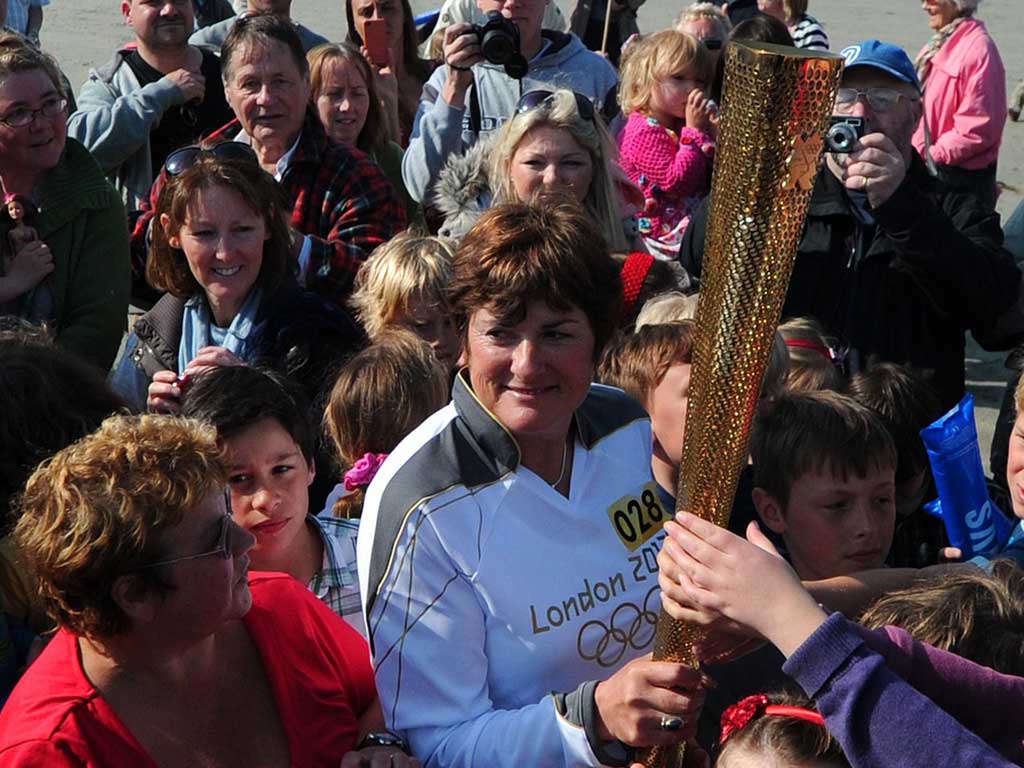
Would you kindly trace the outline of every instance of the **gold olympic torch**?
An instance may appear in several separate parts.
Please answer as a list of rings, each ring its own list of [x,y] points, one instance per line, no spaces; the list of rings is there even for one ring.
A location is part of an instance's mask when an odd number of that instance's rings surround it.
[[[698,309],[687,424],[680,466],[677,506],[724,527],[728,522],[739,474],[747,459],[750,427],[785,296],[843,65],[841,56],[772,45],[733,42],[727,47],[722,109]],[[657,626],[653,658],[695,665],[691,649],[702,633],[699,628],[676,621],[662,611]],[[650,768],[682,766],[683,748],[648,749],[640,760]]]

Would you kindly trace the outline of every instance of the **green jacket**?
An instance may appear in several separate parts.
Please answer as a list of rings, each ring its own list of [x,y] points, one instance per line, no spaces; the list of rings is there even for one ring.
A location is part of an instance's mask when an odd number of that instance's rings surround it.
[[[69,137],[59,164],[46,175],[38,194],[39,212],[30,223],[36,228],[39,238],[49,246],[54,258],[55,269],[46,280],[55,302],[51,322],[58,345],[108,370],[114,361],[126,324],[130,284],[128,232],[126,214],[119,195],[107,180],[95,159],[81,144]]]

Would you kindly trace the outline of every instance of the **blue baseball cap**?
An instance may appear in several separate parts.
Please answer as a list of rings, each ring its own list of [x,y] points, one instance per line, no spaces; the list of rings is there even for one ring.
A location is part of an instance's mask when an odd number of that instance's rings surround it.
[[[844,58],[846,69],[857,67],[872,67],[894,77],[902,82],[913,85],[916,89],[920,90],[920,85],[914,65],[902,48],[892,44],[882,42],[876,39],[870,39],[844,48],[840,53]]]

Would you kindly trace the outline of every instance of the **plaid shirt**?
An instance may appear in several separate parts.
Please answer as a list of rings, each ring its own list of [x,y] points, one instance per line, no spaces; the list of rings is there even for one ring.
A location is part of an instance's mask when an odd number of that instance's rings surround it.
[[[405,228],[405,212],[392,186],[377,165],[358,149],[329,142],[317,116],[310,111],[307,115],[298,143],[280,182],[292,205],[290,225],[296,230],[310,237],[311,247],[308,270],[299,278],[305,287],[338,304],[344,304],[351,292],[355,275],[372,250]],[[144,274],[148,249],[147,234],[159,194],[166,177],[162,170],[135,224],[132,237],[133,269],[138,277]],[[203,144],[232,139],[242,128],[236,119],[209,136]]]
[[[315,574],[308,588],[321,600],[365,637],[367,635],[361,605],[356,564],[356,542],[359,526],[359,520],[332,517],[307,515],[308,520],[316,525],[324,544],[323,562],[320,571]]]

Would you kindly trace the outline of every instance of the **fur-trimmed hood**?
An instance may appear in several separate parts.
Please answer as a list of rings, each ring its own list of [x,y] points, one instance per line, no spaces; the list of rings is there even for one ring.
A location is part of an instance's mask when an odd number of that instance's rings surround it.
[[[489,159],[493,141],[487,136],[469,147],[465,153],[450,155],[438,176],[433,193],[433,206],[444,216],[438,234],[459,241],[472,227],[481,214],[491,206],[494,196],[489,177]]]

